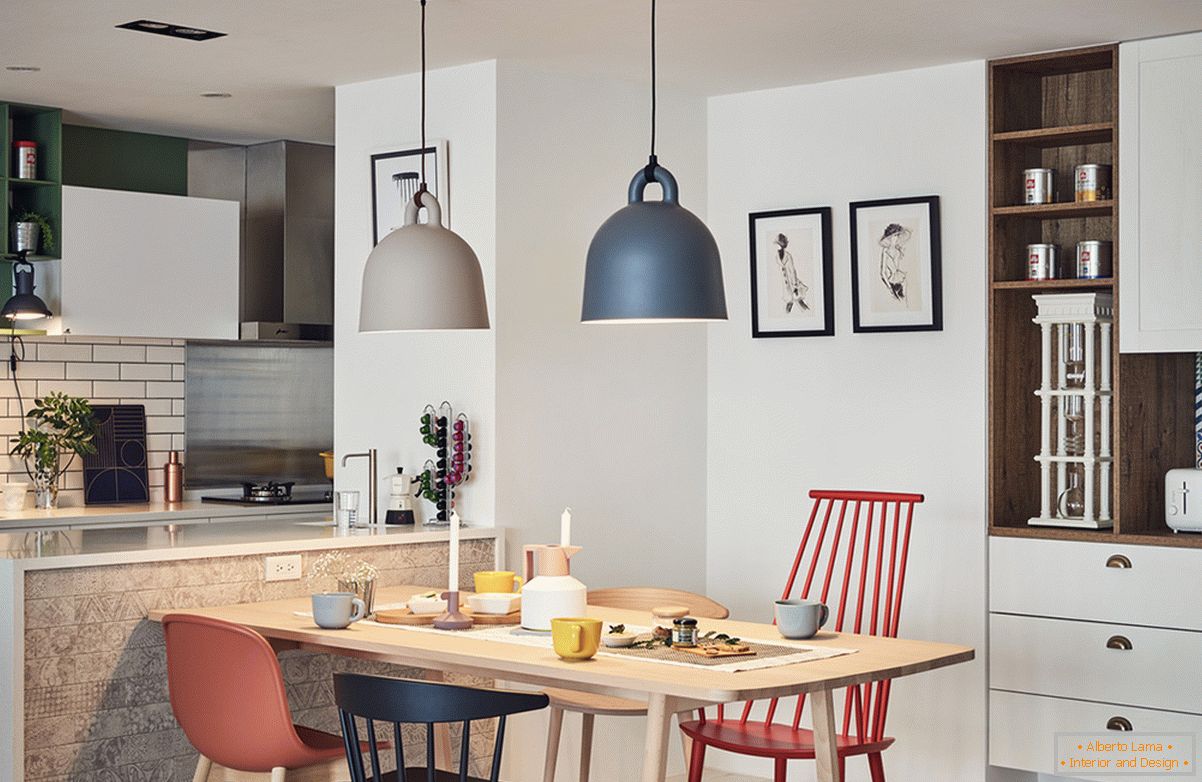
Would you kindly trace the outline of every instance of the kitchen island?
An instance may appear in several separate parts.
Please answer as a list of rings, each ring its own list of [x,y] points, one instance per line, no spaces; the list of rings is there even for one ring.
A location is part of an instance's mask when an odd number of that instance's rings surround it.
[[[239,505],[191,500],[177,503],[154,502],[134,504],[94,505],[40,509],[0,510],[0,531],[32,529],[95,527],[101,525],[115,525],[259,520],[283,516],[309,516],[332,513],[332,504]]]
[[[60,524],[0,533],[0,705],[0,779],[39,781],[114,779],[190,780],[196,756],[173,719],[167,693],[163,639],[159,626],[146,620],[147,611],[305,596],[334,586],[308,577],[314,560],[326,551],[341,550],[378,567],[380,586],[403,584],[445,586],[449,534],[445,528],[383,526],[340,533],[325,510],[219,523],[214,516],[174,517],[179,523]],[[322,655],[288,651],[281,660],[296,721],[329,730],[337,726],[331,703],[331,673],[337,666],[370,666],[362,662],[334,662]],[[494,568],[504,553],[497,529],[465,527],[460,536],[461,587],[468,588],[474,571]],[[300,553],[304,577],[296,580],[265,582],[264,556]]]

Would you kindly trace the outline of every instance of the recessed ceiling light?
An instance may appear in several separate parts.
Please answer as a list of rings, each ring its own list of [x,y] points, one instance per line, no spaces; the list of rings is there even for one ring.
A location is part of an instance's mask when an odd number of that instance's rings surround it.
[[[233,94],[226,92],[205,92],[200,94],[202,98],[222,99],[231,98]]]
[[[14,72],[31,73],[38,72],[42,69],[38,66],[20,65],[12,65],[6,66],[6,70]]]
[[[195,27],[178,25],[149,20],[137,20],[116,26],[117,28],[145,32],[198,41],[203,41],[225,36],[225,33],[207,30]]]

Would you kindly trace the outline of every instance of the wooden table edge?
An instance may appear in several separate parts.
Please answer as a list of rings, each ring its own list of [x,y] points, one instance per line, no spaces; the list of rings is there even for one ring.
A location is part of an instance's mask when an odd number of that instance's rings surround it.
[[[938,642],[949,649],[947,654],[924,661],[815,681],[771,687],[724,690],[681,689],[669,686],[648,690],[646,680],[626,679],[608,674],[605,682],[577,679],[569,683],[572,689],[602,693],[624,690],[633,695],[653,693],[692,703],[727,703],[806,694],[821,690],[835,690],[854,685],[917,674],[974,660],[976,656],[974,648]],[[467,655],[440,650],[435,658],[430,657],[428,649],[375,651],[314,642],[309,631],[259,626],[253,623],[241,623],[263,635],[278,650],[296,648],[307,651],[329,653],[416,668],[441,670],[542,686],[570,686],[565,680],[531,670],[500,670],[488,667],[487,662],[476,655]],[[149,620],[159,622],[168,614],[192,614],[201,616],[217,607],[186,609],[151,609],[146,616]]]

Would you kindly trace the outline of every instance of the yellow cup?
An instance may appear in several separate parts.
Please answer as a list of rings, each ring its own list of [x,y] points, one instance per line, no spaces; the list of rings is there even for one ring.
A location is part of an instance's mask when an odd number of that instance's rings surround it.
[[[510,571],[478,571],[474,575],[475,592],[480,593],[507,593],[520,592],[524,582],[523,578]]]
[[[584,660],[593,657],[599,648],[602,628],[602,620],[587,618],[555,618],[551,620],[553,646],[557,655],[568,660]]]

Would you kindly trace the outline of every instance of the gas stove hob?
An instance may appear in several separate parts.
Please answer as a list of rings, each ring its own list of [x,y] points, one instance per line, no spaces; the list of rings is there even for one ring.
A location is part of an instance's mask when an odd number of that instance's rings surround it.
[[[322,504],[332,502],[332,492],[328,491],[300,492],[294,493],[292,489],[294,482],[271,482],[264,483],[244,483],[242,496],[232,495],[201,496],[201,501],[234,504],[248,506],[298,504]]]

